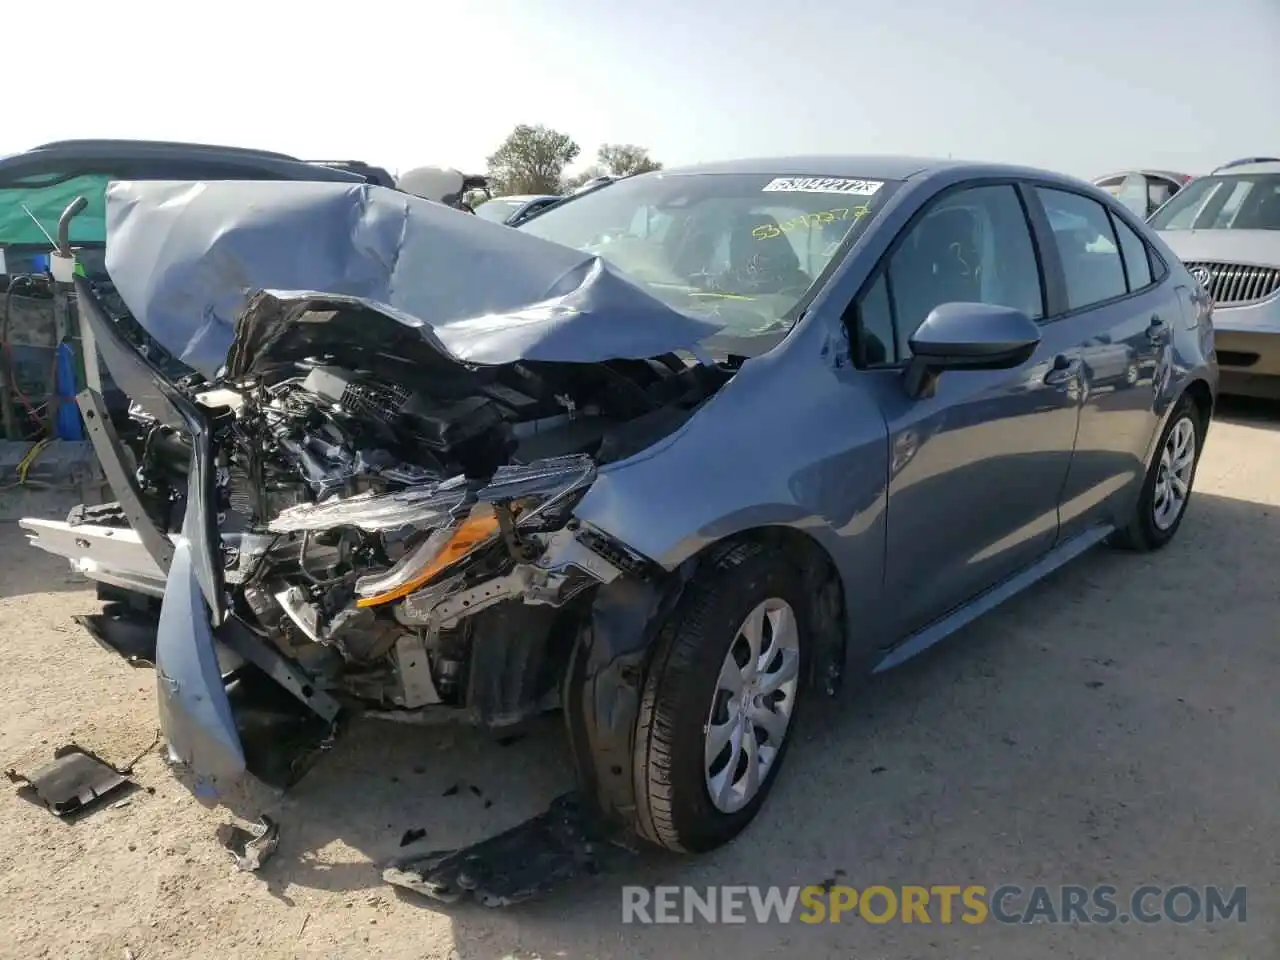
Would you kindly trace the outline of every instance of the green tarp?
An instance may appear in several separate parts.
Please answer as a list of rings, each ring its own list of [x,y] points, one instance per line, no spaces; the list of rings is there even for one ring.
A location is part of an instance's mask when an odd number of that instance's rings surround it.
[[[72,222],[70,238],[73,243],[92,243],[101,244],[105,242],[105,190],[110,178],[102,175],[84,175],[46,186],[40,186],[36,177],[27,185],[0,188],[0,246],[35,245],[48,247],[49,241],[45,234],[56,238],[58,219],[65,208],[78,196],[84,195],[90,203]],[[40,227],[32,220],[32,214],[39,221]]]

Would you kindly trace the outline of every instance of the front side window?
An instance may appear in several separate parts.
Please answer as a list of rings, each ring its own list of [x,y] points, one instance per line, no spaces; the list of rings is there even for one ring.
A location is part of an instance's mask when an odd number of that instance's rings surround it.
[[[859,366],[865,367],[882,365],[896,361],[895,335],[892,305],[889,297],[887,276],[882,270],[859,299],[857,306],[856,360]]]
[[[1192,180],[1175,195],[1150,219],[1151,227],[1161,231],[1246,229],[1261,230],[1280,230],[1280,173],[1209,176]]]
[[[795,321],[798,309],[840,253],[870,222],[897,183],[856,177],[822,177],[784,172],[777,174],[702,173],[645,175],[621,180],[552,207],[517,229],[604,259],[632,281],[676,309],[721,323],[729,336],[747,338],[784,333]]]
[[[935,307],[948,302],[977,302],[1011,307],[1022,311],[1033,320],[1044,315],[1042,286],[1037,259],[1024,209],[1015,188],[1009,185],[975,187],[951,193],[933,205],[908,231],[890,258],[885,271],[896,331],[895,342],[886,346],[896,361],[910,357],[910,338]],[[879,338],[884,334],[867,330]]]
[[[1126,294],[1128,290],[1120,252],[1108,212],[1103,205],[1092,199],[1072,192],[1050,188],[1036,187],[1037,194],[1045,209],[1060,255],[1065,276],[1068,308],[1075,311]]]

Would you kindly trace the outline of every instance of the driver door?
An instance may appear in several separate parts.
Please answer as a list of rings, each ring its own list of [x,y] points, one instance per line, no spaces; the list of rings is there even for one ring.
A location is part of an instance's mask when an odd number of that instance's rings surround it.
[[[996,371],[952,371],[942,374],[934,396],[915,400],[904,389],[902,369],[910,354],[910,337],[936,305],[954,301],[983,302],[1017,308],[1041,323],[1045,313],[1044,281],[1022,197],[1013,183],[965,186],[936,199],[906,227],[858,300],[860,359],[869,368],[888,427],[890,454],[884,597],[900,638],[925,626],[1037,560],[1055,545],[1059,529],[1058,506],[1072,456],[1080,407],[1076,338],[1059,324],[1043,324],[1042,341],[1031,359],[1018,368]]]

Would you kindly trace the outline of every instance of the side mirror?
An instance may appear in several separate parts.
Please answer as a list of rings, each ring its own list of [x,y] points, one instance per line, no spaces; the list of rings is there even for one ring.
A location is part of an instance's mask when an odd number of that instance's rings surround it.
[[[938,376],[948,370],[996,370],[1017,368],[1031,358],[1041,340],[1040,328],[1022,312],[1012,308],[982,303],[952,302],[936,306],[908,341],[912,354],[906,370],[906,386],[909,394],[915,398],[932,397]]]

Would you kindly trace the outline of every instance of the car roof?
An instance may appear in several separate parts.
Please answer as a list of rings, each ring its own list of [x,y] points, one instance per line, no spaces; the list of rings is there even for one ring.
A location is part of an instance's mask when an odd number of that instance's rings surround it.
[[[1179,182],[1189,179],[1192,175],[1181,172],[1166,170],[1146,168],[1139,168],[1130,170],[1118,171],[1093,178],[1091,182],[1096,184],[1100,181],[1116,177],[1124,177],[1134,174],[1157,176]]]
[[[1233,176],[1247,174],[1273,174],[1280,173],[1280,161],[1267,161],[1263,162],[1238,163],[1220,167],[1211,175],[1228,175]]]
[[[305,161],[284,154],[247,148],[165,141],[95,139],[59,141],[43,144],[25,152],[0,158],[0,183],[47,173],[57,173],[65,177],[81,173],[109,172],[123,179],[206,179],[234,174],[237,179],[275,179],[356,182],[367,182],[350,161],[345,168]]]
[[[801,155],[783,157],[729,160],[665,169],[655,174],[646,174],[642,176],[718,174],[777,175],[858,178],[881,180],[905,180],[922,178],[945,172],[954,172],[976,177],[987,176],[1032,177],[1071,183],[1083,182],[1077,178],[1043,169],[978,161],[886,155]]]

